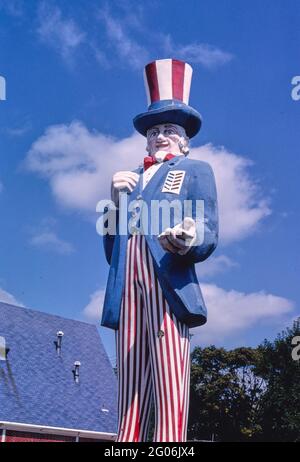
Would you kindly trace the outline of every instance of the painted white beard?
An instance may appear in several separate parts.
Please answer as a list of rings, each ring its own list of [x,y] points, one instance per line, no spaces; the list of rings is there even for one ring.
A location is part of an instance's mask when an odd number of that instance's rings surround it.
[[[166,155],[169,154],[165,151],[157,151],[153,156],[159,164],[160,163],[161,163]]]
[[[161,163],[167,154],[169,154],[169,152],[165,151],[158,151],[151,157],[153,157],[155,158],[157,162]],[[184,154],[181,152],[173,152],[171,153],[175,156],[180,156]]]

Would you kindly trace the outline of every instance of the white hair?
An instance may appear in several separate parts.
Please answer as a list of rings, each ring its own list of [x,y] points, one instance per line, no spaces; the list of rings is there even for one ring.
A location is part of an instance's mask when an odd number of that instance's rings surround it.
[[[179,141],[179,146],[180,150],[183,154],[187,156],[189,153],[189,137],[188,137],[184,128],[180,126],[177,126],[179,130],[178,130],[180,135],[183,139],[183,143],[182,141]]]

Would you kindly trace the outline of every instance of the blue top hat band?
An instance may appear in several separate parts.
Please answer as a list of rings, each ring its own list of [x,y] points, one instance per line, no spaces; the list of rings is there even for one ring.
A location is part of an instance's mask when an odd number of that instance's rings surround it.
[[[182,126],[185,130],[188,137],[191,138],[199,132],[202,122],[200,114],[193,108],[177,100],[164,100],[162,101],[157,101],[151,104],[147,112],[139,114],[134,118],[133,122],[135,129],[145,137],[147,134],[147,130],[156,125],[167,123],[173,123]]]

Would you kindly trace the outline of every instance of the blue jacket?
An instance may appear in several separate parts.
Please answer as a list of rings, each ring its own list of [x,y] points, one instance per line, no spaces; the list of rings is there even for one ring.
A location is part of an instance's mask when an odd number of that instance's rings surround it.
[[[160,201],[164,199],[169,201],[190,199],[194,205],[197,200],[204,200],[204,238],[202,243],[191,248],[186,255],[182,256],[173,254],[163,250],[158,240],[157,235],[145,234],[146,241],[153,258],[154,267],[165,297],[172,311],[179,320],[185,323],[191,328],[205,323],[207,312],[195,271],[195,263],[203,261],[213,252],[216,247],[218,239],[218,221],[217,198],[214,176],[212,169],[206,162],[190,159],[183,156],[179,156],[163,163],[142,191],[142,168],[135,171],[141,175],[139,181],[132,193],[128,195],[128,202],[134,201],[141,198],[148,206],[148,229],[151,229],[150,203],[154,200]],[[110,265],[110,269],[107,284],[101,324],[112,329],[118,329],[121,302],[124,288],[127,242],[130,235],[117,233],[116,236],[104,235],[104,247],[107,260]],[[175,173],[185,171],[184,178],[179,194],[162,191],[167,176],[170,171]],[[171,217],[170,228],[182,221],[183,216],[179,218]],[[196,219],[196,211],[193,206],[192,217]],[[133,217],[128,211],[127,220]],[[163,231],[160,224],[159,232]],[[118,214],[120,219],[121,209]]]

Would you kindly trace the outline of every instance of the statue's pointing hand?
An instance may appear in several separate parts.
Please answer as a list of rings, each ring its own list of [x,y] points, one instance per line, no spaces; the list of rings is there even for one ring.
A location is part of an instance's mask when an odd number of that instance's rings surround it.
[[[194,220],[189,217],[185,217],[183,222],[179,224],[172,228],[168,228],[158,236],[159,241],[161,245],[164,250],[175,254],[184,255],[188,252],[195,242],[196,238],[196,224]]]
[[[118,206],[119,196],[119,192],[124,192],[131,193],[135,187],[139,179],[139,175],[137,173],[129,171],[119,171],[113,175],[111,186],[111,197],[116,206]]]

